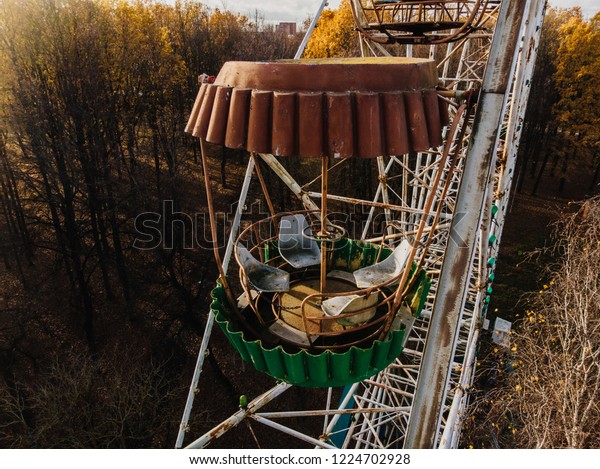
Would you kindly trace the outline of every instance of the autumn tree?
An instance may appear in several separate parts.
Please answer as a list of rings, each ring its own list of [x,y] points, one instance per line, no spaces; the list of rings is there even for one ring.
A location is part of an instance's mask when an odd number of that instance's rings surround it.
[[[582,143],[596,146],[600,144],[600,110],[598,104],[600,100],[600,12],[587,22],[579,15],[573,17],[560,28],[559,33],[561,39],[556,61],[556,82],[561,91],[555,110],[558,121],[572,132],[583,134]]]
[[[527,107],[521,143],[521,156],[518,162],[523,169],[521,170],[517,190],[521,191],[525,178],[523,174],[529,163],[533,161],[537,162],[543,153],[543,147],[547,147],[551,139],[545,137],[553,132],[555,125],[554,120],[550,119],[553,107],[557,99],[557,92],[555,80],[555,60],[560,41],[559,39],[558,30],[565,21],[565,11],[550,8],[546,13],[542,29],[538,54],[531,83],[530,97]],[[530,169],[532,176],[537,168],[537,164],[531,164]],[[545,142],[541,146],[540,142]]]
[[[6,133],[0,133],[0,215],[3,222],[0,226],[0,249],[6,270],[17,269],[18,277],[24,287],[28,286],[24,273],[25,263],[32,265],[34,255],[30,232],[25,216],[24,205],[22,199],[22,188],[13,169],[7,145],[7,138]]]
[[[92,360],[87,354],[71,350],[53,358],[51,364],[35,384],[14,383],[8,388],[0,388],[0,414],[3,418],[0,424],[0,446],[16,448],[137,448],[170,443],[162,440],[166,436],[158,434],[157,429],[176,425],[176,414],[172,412],[170,399],[175,390],[169,380],[168,362],[149,359],[127,349],[120,349],[103,354],[99,360]],[[124,353],[128,360],[120,360]]]
[[[354,30],[354,20],[349,0],[342,0],[337,10],[326,9],[323,11],[316,28],[309,41],[303,57],[310,58],[346,57],[358,55],[358,45],[356,32]]]
[[[532,194],[536,193],[544,177],[553,177],[556,172],[559,179],[558,189],[562,191],[570,169],[590,167],[594,173],[588,189],[593,189],[600,178],[600,158],[598,154],[598,123],[600,118],[598,112],[597,71],[599,67],[600,34],[598,30],[598,15],[589,21],[584,18],[580,8],[570,9],[549,9],[545,17],[535,70],[531,82],[531,92],[526,116],[521,148],[520,168],[517,189],[521,191],[527,177],[533,178]]]
[[[600,109],[598,103],[600,103],[600,12],[587,22],[579,15],[572,18],[560,28],[559,32],[561,39],[556,61],[556,81],[560,91],[560,97],[555,107],[556,118],[561,127],[567,130],[572,142],[592,149],[596,167],[591,187],[595,186],[600,179]]]
[[[35,419],[50,420],[73,411],[60,396],[62,387],[39,387],[50,356],[59,355],[66,342],[83,348],[82,367],[102,361],[106,348],[135,334],[140,348],[154,351],[193,350],[209,298],[208,283],[202,280],[213,276],[210,252],[190,248],[191,238],[204,228],[187,222],[203,209],[196,141],[183,131],[199,87],[198,74],[216,74],[226,60],[269,60],[292,57],[301,39],[278,32],[257,14],[253,19],[224,10],[213,10],[194,0],[167,2],[147,0],[0,0],[0,257],[0,393],[15,398],[15,385],[23,381],[32,394],[36,389],[52,395],[53,414],[46,412],[40,400],[9,401],[24,411],[26,427]],[[136,248],[136,219],[142,213],[161,217],[156,226],[162,242],[147,251]],[[67,446],[66,425],[32,430],[26,437],[42,446]],[[117,446],[121,443],[107,435],[114,431],[100,424],[92,430],[100,445]],[[230,158],[221,170],[230,180],[244,173]],[[101,406],[90,413],[95,421],[110,418],[111,406]],[[240,195],[230,191],[220,196],[224,211]],[[121,386],[118,372],[107,369],[106,382]],[[0,410],[0,428],[6,421],[6,407]],[[79,445],[92,441],[91,436],[82,435]],[[150,437],[144,436],[143,444],[150,445]],[[70,373],[59,372],[66,382]],[[211,160],[211,169],[220,162]],[[126,441],[135,439],[131,431]]]

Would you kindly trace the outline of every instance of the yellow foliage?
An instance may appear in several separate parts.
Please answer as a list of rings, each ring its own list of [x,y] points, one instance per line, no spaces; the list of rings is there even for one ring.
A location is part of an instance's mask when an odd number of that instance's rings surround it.
[[[354,21],[349,0],[343,0],[337,10],[332,10],[328,9],[324,10],[307,46],[304,57],[309,58],[317,58],[344,57],[357,55],[357,37],[354,31]]]
[[[555,107],[556,116],[561,125],[572,133],[580,133],[583,142],[594,145],[600,145],[600,76],[600,13],[596,14],[591,20],[586,21],[578,9],[575,14],[558,29],[560,44],[556,60],[556,81],[560,91],[559,100]]]

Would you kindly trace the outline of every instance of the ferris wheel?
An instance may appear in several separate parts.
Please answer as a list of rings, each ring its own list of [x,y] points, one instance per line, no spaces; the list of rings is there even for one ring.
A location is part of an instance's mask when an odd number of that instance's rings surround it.
[[[496,254],[499,247],[544,11],[545,1],[351,1],[362,57],[320,60],[299,59],[326,1],[322,3],[295,59],[264,63],[232,62],[225,64],[213,83],[202,83],[186,130],[200,139],[215,258],[220,274],[212,294],[212,302],[176,445],[201,448],[247,419],[292,436],[315,448],[420,448],[457,447],[476,362],[476,348],[492,290]],[[217,426],[198,435],[188,426],[211,334],[215,322],[244,361],[273,378],[273,387],[253,399],[242,398],[239,411]],[[206,143],[246,150],[250,156],[225,250],[221,252],[206,152]],[[354,198],[340,181],[346,167],[358,158],[377,174],[377,187],[373,199]],[[297,409],[291,401],[288,411],[266,412],[264,408],[294,386],[326,390],[320,409]],[[276,213],[265,170],[279,178],[297,201],[295,210]],[[259,217],[244,210],[252,184],[259,188],[268,213]],[[322,431],[316,434],[281,423],[291,416],[322,420]],[[299,157],[301,168],[289,168],[290,157]]]

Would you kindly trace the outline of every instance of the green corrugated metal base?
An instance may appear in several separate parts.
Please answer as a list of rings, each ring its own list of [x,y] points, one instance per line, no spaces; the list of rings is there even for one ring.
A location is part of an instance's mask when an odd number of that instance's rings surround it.
[[[257,370],[267,373],[275,378],[298,386],[311,387],[337,387],[363,380],[386,368],[402,351],[404,330],[393,331],[385,341],[376,340],[370,348],[352,347],[344,353],[337,353],[327,350],[316,354],[303,350],[293,354],[288,353],[280,346],[270,348],[259,340],[250,341],[246,339],[243,332],[236,330],[231,322],[227,320],[224,312],[225,294],[223,287],[219,285],[212,292],[213,301],[211,307],[217,322],[232,344],[244,360],[253,364]]]
[[[228,319],[229,315],[226,310],[227,301],[223,287],[219,285],[211,292],[212,300],[211,309],[215,316],[217,322],[231,343],[245,361],[252,363],[257,370],[267,373],[276,379],[298,386],[314,388],[343,386],[366,379],[383,370],[399,356],[403,348],[404,329],[392,331],[384,341],[376,340],[367,348],[353,346],[341,354],[330,350],[316,351],[300,350],[296,353],[288,353],[280,346],[270,346],[259,340],[248,340],[244,332],[240,330]],[[375,245],[345,239],[336,251],[333,262],[334,268],[342,268],[349,271],[371,264],[375,261],[379,247]],[[419,315],[423,307],[431,282],[425,271],[421,271],[407,299],[415,315]],[[387,257],[389,250],[384,249],[381,258]]]

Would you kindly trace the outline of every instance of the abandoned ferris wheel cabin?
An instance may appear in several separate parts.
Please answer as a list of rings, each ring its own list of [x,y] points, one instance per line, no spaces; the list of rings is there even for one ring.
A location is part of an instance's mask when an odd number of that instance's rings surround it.
[[[203,447],[248,418],[321,448],[430,448],[458,446],[463,411],[469,402],[465,389],[472,380],[476,362],[475,350],[492,291],[495,262],[503,225],[545,4],[542,0],[514,1],[352,1],[351,6],[362,57],[338,59],[301,59],[306,43],[326,3],[322,2],[295,59],[270,62],[226,62],[214,82],[201,84],[186,130],[200,139],[215,258],[220,274],[212,294],[212,302],[176,445],[182,448],[193,404],[214,322],[218,323],[236,353],[258,370],[273,377],[274,387],[249,402],[242,398],[240,410],[218,426],[193,440],[188,447]],[[212,186],[206,162],[206,144],[244,150],[249,154],[237,211],[227,231],[228,242],[223,253],[219,248]],[[372,166],[378,177],[374,199],[355,199],[331,182],[357,157]],[[293,386],[328,389],[321,409],[262,412],[263,407]],[[279,178],[297,201],[298,210],[281,213],[275,211],[265,170]],[[323,419],[323,431],[315,436],[278,422],[290,416]],[[257,216],[244,210],[251,184],[259,185],[268,214]],[[300,161],[300,170],[285,167],[291,156]],[[359,223],[344,215],[360,207]]]

